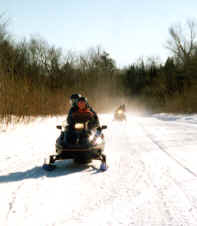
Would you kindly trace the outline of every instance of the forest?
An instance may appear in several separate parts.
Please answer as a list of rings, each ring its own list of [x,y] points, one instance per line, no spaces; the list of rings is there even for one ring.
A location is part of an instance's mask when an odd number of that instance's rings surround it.
[[[138,60],[123,68],[118,68],[115,61],[110,54],[100,47],[90,48],[83,54],[73,54],[70,52],[65,53],[62,49],[51,45],[45,40],[39,37],[33,37],[17,41],[14,39],[14,35],[10,34],[7,29],[8,25],[7,21],[1,16],[0,23],[0,119],[10,122],[13,115],[20,119],[29,116],[45,116],[62,115],[67,113],[69,109],[69,98],[72,93],[80,93],[88,98],[89,103],[99,112],[108,112],[112,110],[119,104],[125,102],[131,110],[138,111],[145,110],[151,112],[192,113],[197,112],[197,97],[196,93],[197,87],[197,23],[193,20],[188,20],[184,25],[179,23],[169,26],[169,38],[166,42],[165,48],[169,49],[169,57],[162,63],[158,61],[156,57],[151,57],[146,59],[140,58]]]

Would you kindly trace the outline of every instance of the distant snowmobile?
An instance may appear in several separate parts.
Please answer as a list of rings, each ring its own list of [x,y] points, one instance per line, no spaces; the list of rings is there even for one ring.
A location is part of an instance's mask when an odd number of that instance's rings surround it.
[[[96,128],[92,128],[91,123],[90,114],[87,112],[82,114],[76,114],[73,118],[74,122],[72,126],[64,126],[58,125],[57,128],[62,130],[60,135],[56,141],[56,154],[50,155],[48,163],[44,163],[43,168],[47,170],[53,170],[55,167],[55,161],[60,160],[69,159],[73,159],[75,163],[82,164],[87,164],[94,160],[101,160],[100,170],[106,170],[107,168],[106,159],[106,155],[103,153],[105,144],[104,137],[102,131],[108,127],[105,125]]]
[[[126,121],[125,106],[126,105],[120,105],[118,109],[115,111],[114,116],[114,120],[117,121]]]

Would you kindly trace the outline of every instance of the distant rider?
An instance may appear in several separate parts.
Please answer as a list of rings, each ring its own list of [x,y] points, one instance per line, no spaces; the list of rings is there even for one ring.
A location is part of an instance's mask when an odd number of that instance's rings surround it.
[[[120,105],[117,109],[116,112],[117,113],[120,111],[122,111],[124,114],[126,110],[126,108],[125,104]]]

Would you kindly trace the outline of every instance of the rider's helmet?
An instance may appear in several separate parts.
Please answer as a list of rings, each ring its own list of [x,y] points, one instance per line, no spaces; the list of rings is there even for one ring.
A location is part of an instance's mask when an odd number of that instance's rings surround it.
[[[86,103],[87,107],[90,107],[88,103],[88,101],[87,97],[83,96],[81,97],[85,99],[84,100]]]
[[[81,98],[82,97],[81,94],[72,94],[70,97],[70,103],[72,106],[77,105],[77,103],[80,97]]]

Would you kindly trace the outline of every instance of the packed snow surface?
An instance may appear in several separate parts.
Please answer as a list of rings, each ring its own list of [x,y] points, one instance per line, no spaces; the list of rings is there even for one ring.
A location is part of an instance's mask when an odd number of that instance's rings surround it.
[[[99,116],[102,123],[108,125],[108,129],[104,131],[106,142],[105,152],[109,169],[103,173],[99,171],[99,161],[94,161],[88,166],[79,166],[75,164],[71,160],[57,161],[57,167],[54,171],[48,172],[42,169],[43,160],[55,152],[55,142],[60,132],[55,126],[61,123],[66,117],[40,118],[28,124],[20,124],[6,128],[1,125],[0,134],[1,153],[0,158],[0,226],[72,226],[76,225],[105,226],[129,225],[144,226],[197,226],[197,115],[184,115],[160,114],[145,116],[136,116],[128,114],[127,122],[112,122],[113,115],[103,115]]]

